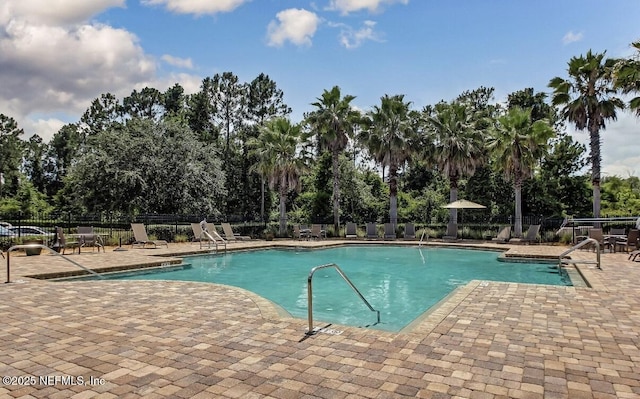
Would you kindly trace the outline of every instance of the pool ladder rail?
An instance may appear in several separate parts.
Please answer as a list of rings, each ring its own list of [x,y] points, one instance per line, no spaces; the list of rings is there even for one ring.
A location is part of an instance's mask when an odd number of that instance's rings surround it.
[[[10,276],[10,253],[15,250],[21,249],[38,248],[47,250],[54,255],[58,256],[67,261],[89,273],[94,275],[101,279],[105,278],[98,273],[63,255],[51,248],[41,244],[23,244],[21,245],[15,245],[9,248],[6,253],[6,264],[7,262],[6,271],[7,278],[5,283],[11,283]]]
[[[216,231],[211,233],[207,231],[202,231],[199,242],[200,242],[200,248],[203,249],[203,241],[207,241],[207,246],[210,248],[212,241],[215,246],[215,251],[218,252],[218,243],[223,244],[225,253],[227,249],[226,245],[227,241],[220,236]]]
[[[578,263],[591,264],[595,264],[600,271],[601,269],[601,258],[600,243],[595,239],[591,238],[587,238],[562,253],[559,257],[558,269],[562,268],[562,264],[574,264]],[[577,260],[573,260],[565,258],[568,254],[589,244],[594,244],[596,251],[596,261]]]
[[[309,328],[305,335],[313,335],[317,332],[313,326],[313,307],[312,279],[315,272],[320,269],[329,268],[335,268],[338,273],[362,300],[369,309],[377,314],[377,320],[376,324],[380,323],[380,311],[374,309],[371,305],[357,288],[340,268],[337,264],[327,264],[313,267],[308,275],[308,318]]]

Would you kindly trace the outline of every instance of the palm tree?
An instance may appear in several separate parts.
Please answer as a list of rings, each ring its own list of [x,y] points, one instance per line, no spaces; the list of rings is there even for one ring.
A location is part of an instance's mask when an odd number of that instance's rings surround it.
[[[390,96],[386,95],[381,98],[381,106],[376,106],[367,114],[367,118],[363,123],[363,129],[359,136],[360,141],[364,143],[372,157],[384,167],[389,167],[390,206],[389,211],[390,222],[395,228],[397,224],[397,204],[398,182],[397,176],[398,170],[410,157],[414,148],[415,128],[412,122],[413,118],[409,110],[410,102],[404,102],[404,95],[398,95]]]
[[[333,188],[333,202],[334,232],[339,230],[339,212],[340,192],[339,183],[340,179],[339,172],[339,159],[353,134],[356,125],[360,119],[360,113],[351,106],[351,102],[356,98],[350,95],[342,96],[339,86],[335,86],[329,91],[325,90],[320,98],[312,104],[317,109],[306,116],[307,120],[315,130],[318,137],[319,151],[326,150],[330,151],[332,158]]]
[[[631,44],[636,50],[637,53],[632,58],[620,60],[616,66],[615,77],[615,87],[621,89],[624,94],[635,93],[640,93],[640,41],[637,41]],[[629,102],[629,106],[640,118],[640,96],[632,98]]]
[[[515,197],[515,215],[514,234],[517,238],[522,236],[522,205],[521,192],[523,181],[533,175],[534,168],[547,150],[548,140],[554,136],[555,132],[546,120],[531,121],[531,109],[523,109],[518,107],[510,109],[506,115],[498,117],[495,125],[491,131],[491,137],[488,143],[488,147],[493,153],[499,166],[503,171],[507,179],[513,182]]]
[[[486,158],[482,132],[475,127],[476,121],[470,108],[458,102],[448,103],[442,102],[435,105],[430,115],[427,115],[427,128],[432,136],[433,146],[432,160],[448,178],[450,183],[450,202],[456,201],[458,197],[458,187],[460,179],[467,176],[472,176],[475,172],[476,168],[484,163]],[[457,209],[450,209],[450,223],[457,223]]]
[[[270,189],[278,187],[280,216],[279,225],[279,235],[285,235],[287,226],[286,203],[288,190],[299,189],[299,178],[306,168],[304,158],[300,155],[303,141],[300,125],[292,125],[288,119],[280,117],[269,121],[260,129],[259,137],[249,139],[248,144],[259,161],[253,166],[253,170],[268,179]]]
[[[601,167],[600,130],[606,128],[606,120],[617,120],[616,110],[625,108],[623,101],[615,96],[616,90],[613,86],[613,68],[616,62],[612,59],[604,59],[605,53],[595,54],[588,50],[586,56],[572,57],[568,63],[569,80],[558,77],[553,78],[549,83],[549,87],[553,88],[552,105],[557,106],[562,106],[561,113],[564,119],[574,124],[577,130],[588,130],[590,137],[590,146],[591,178],[593,193],[593,216],[597,219],[600,215],[600,191]]]

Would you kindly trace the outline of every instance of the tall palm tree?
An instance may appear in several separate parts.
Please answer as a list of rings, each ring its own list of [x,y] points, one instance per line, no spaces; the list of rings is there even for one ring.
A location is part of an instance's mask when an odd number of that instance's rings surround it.
[[[252,150],[251,151],[259,160],[253,167],[254,171],[267,178],[271,189],[278,188],[280,217],[279,222],[279,235],[285,235],[287,226],[286,203],[288,191],[299,188],[299,178],[306,168],[304,160],[300,155],[303,142],[303,138],[300,125],[292,125],[288,119],[280,117],[269,121],[261,128],[259,136],[249,139],[248,144]]]
[[[621,89],[624,94],[635,93],[640,95],[640,40],[631,44],[636,50],[636,54],[628,59],[620,60],[616,66],[615,79],[615,86]],[[640,118],[640,96],[636,96],[629,101],[629,106]]]
[[[332,154],[333,191],[333,202],[334,232],[339,230],[339,212],[340,192],[339,183],[340,179],[339,170],[339,158],[353,135],[356,124],[360,121],[360,113],[352,107],[351,102],[356,98],[351,95],[342,95],[339,87],[335,86],[329,91],[325,90],[320,98],[311,104],[317,108],[306,116],[307,121],[316,132],[320,151],[327,150]]]
[[[533,170],[547,150],[548,142],[556,133],[546,120],[531,121],[531,109],[524,109],[517,107],[509,110],[507,114],[498,117],[495,125],[491,131],[491,136],[488,143],[488,147],[495,157],[497,165],[503,170],[505,177],[513,182],[515,197],[515,212],[514,235],[522,238],[522,202],[521,193],[523,181],[533,175]]]
[[[561,106],[561,114],[564,119],[574,124],[577,130],[588,130],[590,137],[590,146],[591,178],[593,193],[593,217],[597,219],[600,215],[600,191],[601,167],[600,130],[606,128],[606,120],[617,120],[616,110],[625,108],[622,100],[615,96],[617,92],[613,85],[613,70],[616,60],[604,58],[605,53],[594,54],[589,50],[585,56],[573,57],[568,63],[568,69],[569,79],[555,77],[549,82],[549,87],[553,89],[552,102],[553,106]]]
[[[384,167],[389,167],[390,206],[389,211],[390,222],[395,227],[397,223],[397,203],[398,183],[397,174],[399,169],[410,157],[414,148],[415,132],[415,127],[412,122],[413,118],[409,109],[410,103],[404,101],[404,95],[398,95],[390,96],[386,95],[381,98],[381,106],[376,106],[368,113],[366,118],[363,122],[363,129],[359,135],[359,140],[364,143],[372,157]]]
[[[450,183],[450,203],[458,200],[458,187],[460,179],[467,176],[472,176],[475,172],[476,168],[484,163],[486,158],[482,132],[475,127],[476,121],[470,108],[458,102],[448,103],[442,102],[435,105],[430,115],[426,117],[427,126],[433,141],[433,149],[432,160],[448,178]],[[457,223],[457,209],[450,209],[450,223]]]

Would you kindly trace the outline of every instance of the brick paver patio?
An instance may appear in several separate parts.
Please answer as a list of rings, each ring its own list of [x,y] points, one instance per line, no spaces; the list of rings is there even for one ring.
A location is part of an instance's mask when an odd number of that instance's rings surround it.
[[[109,281],[53,282],[33,279],[26,276],[72,272],[78,269],[53,256],[11,256],[11,283],[0,286],[0,368],[3,379],[0,397],[15,398],[390,398],[640,398],[640,263],[629,261],[624,253],[603,253],[602,271],[589,264],[576,265],[591,286],[566,287],[474,281],[457,291],[437,309],[429,313],[409,333],[392,333],[340,326],[341,335],[321,333],[306,338],[307,321],[283,316],[276,307],[254,294],[237,288],[201,283],[150,281]],[[121,252],[71,254],[73,260],[94,269],[179,262],[178,257],[155,257],[200,251],[197,244],[170,244],[168,249],[138,249]],[[482,244],[508,250],[507,255],[556,257],[566,248],[536,245],[518,246]],[[231,243],[230,248],[268,246],[270,242]],[[329,242],[280,242],[276,244],[303,246],[324,245]],[[573,258],[594,259],[593,252],[577,251]],[[7,280],[4,266],[0,278]]]

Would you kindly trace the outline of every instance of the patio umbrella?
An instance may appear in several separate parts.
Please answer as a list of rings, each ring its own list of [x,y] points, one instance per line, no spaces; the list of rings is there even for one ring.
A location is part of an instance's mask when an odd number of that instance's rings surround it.
[[[454,209],[484,209],[487,207],[486,206],[470,201],[462,199],[463,200],[458,200],[450,203],[446,205],[442,206],[443,208]],[[463,235],[462,229],[461,230],[461,239]],[[461,222],[462,221],[462,217],[460,217]]]

